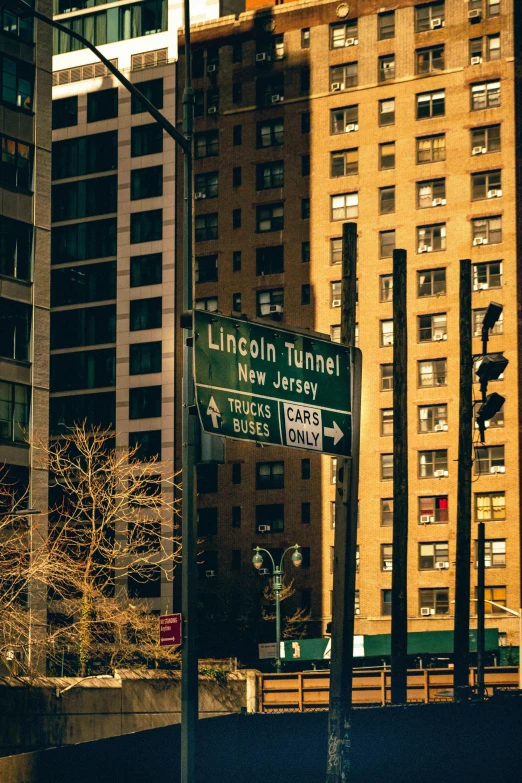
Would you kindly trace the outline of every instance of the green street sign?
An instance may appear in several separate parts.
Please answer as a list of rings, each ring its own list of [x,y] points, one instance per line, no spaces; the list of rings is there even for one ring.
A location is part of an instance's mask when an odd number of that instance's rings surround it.
[[[203,429],[207,433],[244,440],[310,450],[337,455],[350,456],[352,436],[351,401],[353,349],[329,341],[274,327],[203,311],[194,310],[194,325],[195,380],[197,407]]]

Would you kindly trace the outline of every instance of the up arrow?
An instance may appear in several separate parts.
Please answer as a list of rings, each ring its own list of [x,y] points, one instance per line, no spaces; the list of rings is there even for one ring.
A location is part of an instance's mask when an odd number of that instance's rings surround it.
[[[218,407],[212,395],[210,399],[207,410],[207,414],[212,418],[212,424],[215,429],[218,429],[218,418],[222,418]]]
[[[343,438],[344,434],[340,428],[334,420],[333,427],[324,427],[324,437],[333,437],[333,444],[334,446]]]

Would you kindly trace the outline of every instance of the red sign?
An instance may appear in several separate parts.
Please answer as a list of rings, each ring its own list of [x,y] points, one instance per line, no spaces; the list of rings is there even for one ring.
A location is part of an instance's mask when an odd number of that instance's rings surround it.
[[[180,613],[160,616],[160,646],[179,646],[182,642],[182,617]]]

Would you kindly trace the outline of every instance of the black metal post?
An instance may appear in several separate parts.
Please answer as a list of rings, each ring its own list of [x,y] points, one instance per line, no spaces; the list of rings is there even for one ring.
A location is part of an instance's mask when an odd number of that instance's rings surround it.
[[[407,560],[408,538],[408,426],[407,403],[407,364],[408,348],[407,325],[407,255],[405,250],[397,249],[393,251],[393,455],[393,538],[392,563],[391,665],[391,699],[393,704],[405,704],[407,700]]]

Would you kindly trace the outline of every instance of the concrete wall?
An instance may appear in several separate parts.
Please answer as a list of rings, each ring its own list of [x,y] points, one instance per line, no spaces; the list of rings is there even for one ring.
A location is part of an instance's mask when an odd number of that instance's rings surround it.
[[[100,679],[58,678],[42,678],[32,685],[6,679],[0,686],[0,712],[4,717],[0,730],[0,757],[43,748],[81,743],[179,723],[181,719],[181,684],[179,674],[166,672],[117,672],[114,677]],[[256,671],[228,674],[226,682],[222,684],[208,677],[200,678],[199,695],[200,717],[210,717],[240,712],[243,707],[250,713],[256,710],[255,695]],[[61,696],[56,695],[69,687]]]

